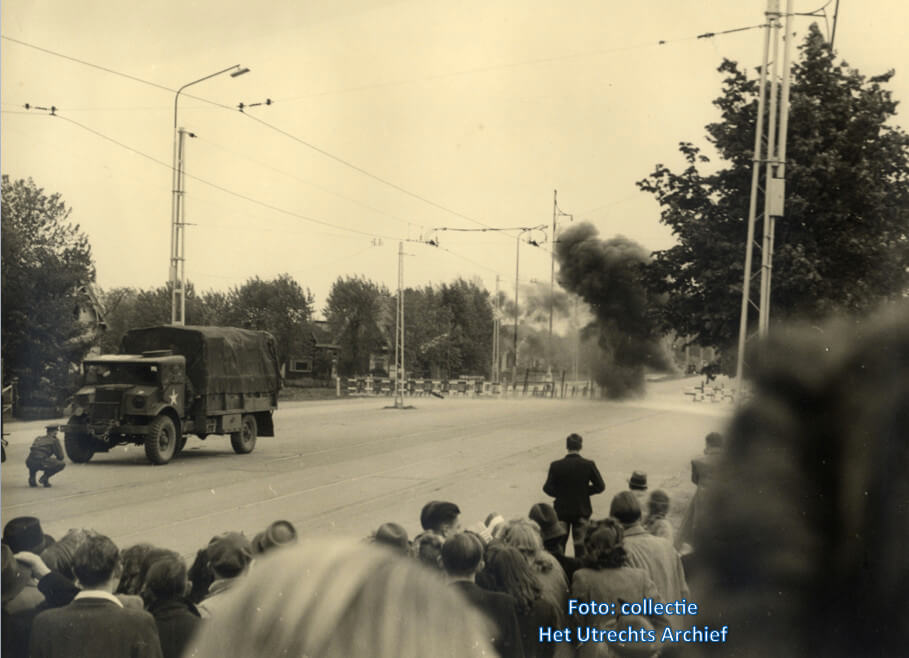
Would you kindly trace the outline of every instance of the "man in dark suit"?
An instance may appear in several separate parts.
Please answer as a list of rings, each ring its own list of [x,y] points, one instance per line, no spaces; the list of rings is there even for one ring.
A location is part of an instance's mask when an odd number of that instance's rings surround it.
[[[523,658],[524,651],[517,619],[516,602],[513,597],[507,594],[485,590],[475,584],[475,575],[485,566],[482,559],[484,550],[480,538],[468,532],[460,532],[448,538],[442,546],[441,555],[442,564],[452,583],[465,597],[474,606],[490,620],[494,634],[491,639],[493,646],[502,658]]]
[[[33,658],[94,658],[102,656],[109,658],[161,658],[162,653],[154,618],[144,610],[126,609],[113,594],[119,580],[120,570],[119,550],[107,536],[91,534],[76,551],[73,558],[73,569],[82,590],[69,605],[40,613],[34,620],[31,634],[29,655]]]
[[[605,491],[605,484],[595,463],[579,455],[582,445],[582,436],[572,432],[566,439],[566,446],[568,453],[565,457],[550,464],[548,476],[543,488],[544,493],[555,498],[554,507],[559,519],[569,525],[575,550],[575,556],[579,557],[583,552],[584,529],[592,513],[590,496]]]

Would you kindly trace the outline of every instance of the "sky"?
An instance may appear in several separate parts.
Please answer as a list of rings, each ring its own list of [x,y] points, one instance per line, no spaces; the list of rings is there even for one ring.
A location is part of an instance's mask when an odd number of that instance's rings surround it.
[[[169,261],[175,90],[182,85],[239,63],[251,72],[236,78],[223,74],[192,86],[179,98],[178,123],[197,136],[186,142],[186,277],[200,290],[227,290],[255,276],[268,280],[286,272],[314,294],[318,314],[338,276],[362,275],[396,289],[399,241],[404,240],[404,281],[407,286],[438,284],[462,277],[514,294],[517,231],[450,231],[545,226],[522,235],[540,244],[520,243],[518,275],[522,285],[550,280],[554,190],[558,193],[559,227],[581,219],[595,224],[604,239],[623,234],[651,251],[671,247],[674,237],[659,221],[659,205],[635,186],[660,163],[680,168],[679,141],[706,145],[704,125],[719,118],[712,102],[721,92],[720,62],[729,57],[752,71],[761,62],[762,34],[757,28],[698,40],[697,35],[763,24],[766,0],[650,0],[646,2],[502,0],[418,1],[336,0],[332,2],[204,0],[113,1],[4,0],[0,9],[0,169],[13,179],[30,177],[46,191],[60,193],[92,245],[99,287],[157,287],[167,282]],[[904,112],[896,120],[906,129],[904,105],[909,99],[905,27],[909,22],[906,0],[841,0],[835,35],[837,55],[868,76],[896,68],[890,87]],[[822,9],[826,16],[793,18],[797,45],[813,20],[830,37],[836,0],[795,0],[795,13]],[[56,107],[56,115],[23,106]]]

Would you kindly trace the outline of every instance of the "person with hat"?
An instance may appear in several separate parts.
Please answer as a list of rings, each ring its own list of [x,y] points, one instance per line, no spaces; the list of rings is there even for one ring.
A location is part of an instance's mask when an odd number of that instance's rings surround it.
[[[197,606],[203,618],[215,617],[225,604],[225,593],[235,586],[245,573],[253,557],[253,547],[243,534],[235,532],[228,532],[213,538],[205,550],[209,566],[214,576],[214,580],[208,589],[208,596]]]
[[[659,600],[668,603],[688,597],[689,591],[682,563],[678,554],[671,543],[665,539],[650,534],[641,524],[641,508],[635,495],[630,491],[622,491],[613,498],[610,508],[610,516],[621,522],[624,528],[624,543],[628,564],[633,567],[644,569],[656,585],[660,595]]]
[[[411,545],[406,530],[399,524],[392,522],[386,522],[381,525],[369,538],[372,543],[388,548],[404,555],[409,555],[411,549]]]
[[[26,465],[29,471],[29,478],[28,482],[30,487],[38,487],[36,476],[38,472],[43,471],[40,482],[44,487],[52,487],[49,481],[51,477],[65,468],[63,448],[57,436],[58,426],[49,424],[46,428],[46,434],[36,438],[32,444],[26,461]]]
[[[559,520],[553,507],[547,503],[537,503],[531,507],[528,517],[539,526],[544,550],[556,559],[564,571],[567,579],[570,583],[573,573],[580,567],[581,563],[578,559],[565,555],[565,549],[568,537],[568,529],[565,523]]]
[[[646,501],[648,488],[647,475],[645,471],[635,470],[632,474],[628,481],[629,489],[636,497],[643,508]]]
[[[14,553],[26,551],[39,555],[46,549],[55,543],[54,538],[44,533],[38,518],[32,516],[14,517],[4,525],[2,542],[8,545]]]
[[[273,522],[263,531],[255,535],[251,543],[254,551],[257,555],[261,555],[277,548],[290,546],[297,542],[297,531],[291,522],[284,520],[278,520]]]
[[[564,458],[551,462],[543,491],[555,499],[553,505],[559,519],[567,524],[572,535],[576,557],[583,553],[583,530],[592,513],[590,496],[601,493],[605,490],[605,484],[596,464],[580,455],[583,440],[580,435],[573,433],[566,438],[566,448],[568,453]]]

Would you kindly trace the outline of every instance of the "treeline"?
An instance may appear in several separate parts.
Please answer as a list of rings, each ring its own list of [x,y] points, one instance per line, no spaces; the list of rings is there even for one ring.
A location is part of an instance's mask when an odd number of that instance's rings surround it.
[[[491,295],[478,282],[459,279],[451,283],[407,289],[405,293],[405,358],[408,372],[416,376],[457,376],[461,374],[488,375],[491,367],[493,313]],[[269,331],[276,337],[280,361],[284,363],[295,357],[312,356],[314,296],[288,273],[269,280],[254,277],[226,292],[214,291],[198,293],[191,284],[186,288],[186,324],[222,325]],[[385,286],[363,277],[347,276],[338,278],[333,284],[322,312],[327,323],[318,334],[340,348],[337,365],[337,373],[344,376],[368,374],[377,360],[385,372],[393,362],[397,296]],[[101,294],[101,302],[107,327],[101,339],[102,352],[116,352],[124,333],[130,328],[169,323],[171,310],[171,291],[163,286],[155,289],[114,288]]]

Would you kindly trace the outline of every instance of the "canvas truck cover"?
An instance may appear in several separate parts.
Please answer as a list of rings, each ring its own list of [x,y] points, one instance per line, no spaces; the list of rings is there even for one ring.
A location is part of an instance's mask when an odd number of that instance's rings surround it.
[[[281,387],[275,340],[269,333],[229,327],[187,326],[163,326],[129,330],[122,340],[121,353],[140,354],[147,351],[168,349],[186,358],[187,375],[197,394],[268,392],[275,392]]]

